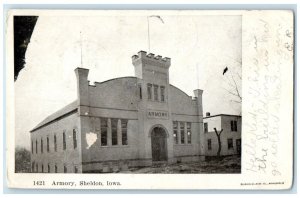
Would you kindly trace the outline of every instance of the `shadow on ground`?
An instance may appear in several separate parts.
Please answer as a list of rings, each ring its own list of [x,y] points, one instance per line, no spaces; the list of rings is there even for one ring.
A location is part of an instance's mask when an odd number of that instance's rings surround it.
[[[202,173],[206,174],[213,173],[219,173],[223,174],[230,173],[241,173],[241,157],[239,156],[226,156],[228,157],[224,157],[218,158],[214,157],[202,162],[177,163],[175,164],[161,164],[150,167],[132,168],[126,171],[119,172],[122,173],[165,173],[176,174],[181,173],[186,174],[191,173],[195,174],[196,173]]]

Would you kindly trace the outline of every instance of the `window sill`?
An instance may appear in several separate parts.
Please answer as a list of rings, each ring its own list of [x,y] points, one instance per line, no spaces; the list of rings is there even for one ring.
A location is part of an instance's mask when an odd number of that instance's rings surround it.
[[[131,146],[127,145],[109,145],[105,146],[100,146],[100,148],[128,148]]]
[[[165,101],[155,100],[149,99],[146,101],[151,102],[156,102],[165,104],[167,102]]]
[[[174,146],[193,146],[193,144],[174,144]]]

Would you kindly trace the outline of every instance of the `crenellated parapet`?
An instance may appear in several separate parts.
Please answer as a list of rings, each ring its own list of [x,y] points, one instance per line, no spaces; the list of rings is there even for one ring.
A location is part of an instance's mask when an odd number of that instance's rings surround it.
[[[167,57],[162,58],[162,56],[160,55],[156,55],[152,53],[148,53],[144,51],[140,51],[139,50],[138,55],[133,55],[132,58],[132,62],[134,66],[143,65],[149,65],[161,67],[168,69],[170,67],[171,63],[171,59]]]

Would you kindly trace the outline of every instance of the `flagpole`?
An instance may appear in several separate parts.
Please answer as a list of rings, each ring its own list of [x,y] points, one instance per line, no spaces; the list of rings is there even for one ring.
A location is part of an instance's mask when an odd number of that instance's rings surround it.
[[[81,67],[83,67],[82,56],[82,35],[80,30],[80,41],[81,55]]]
[[[150,15],[152,16],[147,16],[148,31],[148,51],[150,54],[150,27],[149,18],[152,17],[158,18],[162,23],[164,23],[163,19],[158,15]]]
[[[196,75],[197,82],[197,86],[196,87],[198,90],[200,86],[199,85],[199,68],[198,63],[197,61],[196,68],[196,73],[197,77]]]
[[[150,53],[150,28],[149,25],[150,27],[149,22],[149,16],[147,16],[148,30],[148,53]]]

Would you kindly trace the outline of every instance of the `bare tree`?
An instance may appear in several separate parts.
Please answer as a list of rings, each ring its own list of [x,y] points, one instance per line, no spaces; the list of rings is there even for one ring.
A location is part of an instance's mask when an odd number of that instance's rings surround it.
[[[226,78],[228,79],[228,84],[230,88],[229,89],[225,89],[227,92],[233,96],[234,96],[235,99],[232,100],[233,102],[240,103],[242,102],[242,97],[240,92],[241,92],[236,80],[231,73],[231,80],[230,78]],[[241,76],[237,73],[238,79],[239,77],[241,81]]]
[[[218,144],[218,150],[217,155],[219,158],[221,151],[221,136],[220,138],[222,131],[223,133],[223,129],[222,128],[220,132],[218,132],[216,128],[214,128],[215,132],[216,136],[217,134]]]
[[[224,75],[227,79],[227,82],[228,88],[223,88],[231,95],[232,95],[234,99],[230,100],[233,102],[240,103],[242,103],[242,98],[240,82],[242,81],[242,75],[238,72],[234,72],[234,76],[231,71],[232,69],[226,66],[224,70],[223,71],[223,77]],[[240,60],[233,60],[240,66],[242,65],[242,61]]]

